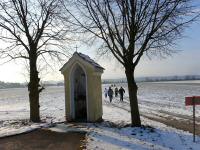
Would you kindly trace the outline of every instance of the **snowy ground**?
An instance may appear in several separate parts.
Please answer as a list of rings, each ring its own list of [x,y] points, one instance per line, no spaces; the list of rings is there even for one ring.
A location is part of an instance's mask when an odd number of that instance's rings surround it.
[[[40,103],[41,119],[43,123],[37,124],[30,123],[28,120],[29,118],[29,106],[28,93],[27,89],[22,88],[10,89],[0,89],[0,137],[2,137],[8,135],[13,135],[15,134],[33,130],[40,127],[49,126],[53,123],[59,122],[63,122],[65,117],[64,116],[65,113],[64,108],[64,88],[62,87],[48,87],[41,95],[40,99]]]
[[[119,103],[119,99],[116,97],[111,105],[107,99],[103,99],[103,110],[104,114],[103,116],[104,122],[100,124],[83,124],[81,130],[88,130],[87,139],[87,149],[154,149],[192,149],[196,150],[200,149],[200,139],[198,136],[196,144],[192,142],[192,136],[190,133],[175,129],[154,121],[149,120],[145,117],[141,117],[144,128],[139,128],[123,127],[130,122],[130,118],[128,101],[128,97],[125,94],[125,103]],[[29,107],[27,89],[8,89],[0,90],[0,136],[18,133],[35,129],[36,128],[49,125],[53,122],[60,122],[64,121],[64,91],[63,87],[48,87],[44,93],[42,93],[40,103],[42,120],[48,123],[37,124],[33,124],[27,121],[29,117]],[[190,95],[199,95],[200,91],[200,84],[191,83],[193,84],[183,83],[179,84],[175,83],[139,83],[139,101],[141,113],[151,116],[162,115],[169,115],[169,113],[180,114],[185,116],[189,116],[184,119],[189,119],[191,115],[191,109],[184,106],[184,97]],[[58,130],[70,129],[65,125],[60,125],[54,128]],[[127,95],[127,86],[124,84],[117,87],[122,86],[126,88],[126,93]],[[197,108],[197,115],[200,116],[199,108]],[[110,85],[103,85],[103,88],[108,86]]]
[[[130,149],[144,150],[149,149],[159,149],[164,150],[166,149],[185,150],[189,149],[198,150],[200,149],[200,137],[197,138],[197,142],[195,143],[192,142],[192,136],[190,133],[175,129],[167,126],[161,123],[156,122],[142,117],[142,124],[145,126],[142,128],[136,128],[126,127],[120,128],[120,123],[123,127],[124,122],[130,122],[130,117],[126,111],[116,107],[111,104],[109,105],[104,105],[104,115],[105,123],[91,127],[94,131],[89,134],[89,140],[87,148],[92,149]],[[111,123],[117,123],[117,128],[116,126]]]
[[[164,111],[183,115],[190,116],[192,115],[192,108],[187,106],[186,108],[185,103],[185,97],[188,96],[193,96],[200,95],[200,85],[199,81],[194,82],[190,81],[191,83],[180,81],[174,82],[150,82],[138,83],[138,101],[140,105],[140,110],[145,113],[145,110],[150,111],[153,113],[162,113],[159,111],[166,112]],[[128,95],[127,84],[117,84],[115,85],[119,88],[121,86],[126,89],[125,98],[125,102],[128,102]],[[196,115],[200,117],[200,107],[197,107],[196,111]],[[105,85],[104,83],[103,88],[107,88],[111,85],[109,84]],[[119,99],[118,97],[117,100]]]
[[[187,96],[191,96],[200,95],[200,85],[199,81],[188,83],[188,81],[186,82],[181,81],[179,82],[165,82],[143,83],[139,83],[138,86],[138,97],[139,107],[141,115],[142,115],[148,118],[155,118],[158,120],[164,119],[175,120],[180,120],[191,123],[191,125],[193,121],[192,119],[192,115],[193,115],[191,106],[185,106],[185,97]],[[120,108],[130,111],[129,102],[128,98],[127,85],[126,84],[122,84],[120,85],[116,84],[117,87],[123,86],[126,90],[124,103],[119,103],[119,98],[115,98],[113,101],[113,105]],[[196,106],[196,124],[200,125],[200,106]],[[103,88],[107,88],[111,85],[103,85]],[[198,132],[200,133],[200,129]]]

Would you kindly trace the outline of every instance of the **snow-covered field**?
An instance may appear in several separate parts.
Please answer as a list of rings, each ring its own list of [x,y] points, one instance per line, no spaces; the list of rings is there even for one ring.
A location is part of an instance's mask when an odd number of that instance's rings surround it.
[[[119,98],[114,98],[112,105],[103,96],[103,111],[104,113],[103,118],[105,122],[98,124],[88,124],[85,126],[89,126],[88,141],[87,148],[90,149],[179,149],[193,149],[197,150],[200,149],[200,137],[197,138],[197,143],[193,144],[192,141],[192,135],[189,133],[177,130],[160,123],[142,117],[142,124],[146,126],[143,128],[135,128],[127,127],[121,128],[119,127],[131,122],[130,121],[130,116],[128,112],[129,108],[127,93],[127,84],[116,84],[117,87],[123,86],[126,89],[125,102],[120,104]],[[200,95],[200,83],[183,83],[185,82],[178,83],[174,82],[172,83],[138,83],[139,91],[138,95],[139,101],[139,106],[142,114],[151,116],[160,115],[168,115],[173,114],[174,118],[178,114],[186,116],[192,116],[191,108],[186,108],[184,105],[184,97],[192,95]],[[32,124],[27,121],[29,117],[29,105],[27,89],[2,89],[0,92],[0,136],[20,132],[44,125],[45,124]],[[40,101],[41,116],[44,121],[51,122],[63,122],[65,113],[64,110],[64,87],[47,87],[47,89],[41,94]],[[197,116],[200,117],[200,107],[197,106]],[[103,85],[102,90],[106,87],[110,85]]]
[[[161,113],[160,111],[165,112],[163,111],[175,113],[183,115],[192,115],[192,111],[191,107],[185,106],[185,97],[188,96],[193,96],[200,95],[200,83],[199,81],[193,82],[195,81],[190,81],[192,83],[189,83],[189,81],[175,81],[171,82],[150,82],[138,83],[138,97],[141,111],[144,112],[149,111],[153,113]],[[125,98],[125,102],[128,102],[128,97],[127,84],[117,84],[115,85],[119,88],[121,86],[126,89]],[[196,115],[200,117],[200,107],[197,107],[196,111]],[[107,88],[111,85],[107,84],[109,85],[103,85],[103,88]],[[118,97],[117,100],[119,99]]]
[[[200,136],[197,137],[197,142],[195,143],[192,142],[192,136],[190,133],[175,129],[167,126],[161,123],[156,122],[143,117],[141,117],[144,126],[142,128],[122,127],[124,128],[117,127],[119,128],[112,128],[116,125],[110,125],[110,120],[111,122],[122,121],[129,122],[130,118],[126,111],[112,106],[112,104],[108,105],[104,105],[104,109],[106,113],[104,115],[105,123],[91,127],[92,131],[89,135],[89,138],[87,148],[90,149],[96,149],[103,150],[101,149],[110,150],[128,149],[139,150],[146,150],[150,149],[155,150],[200,150]]]
[[[0,120],[11,120],[24,119],[28,119],[29,117],[29,102],[28,93],[27,89],[23,88],[20,88],[16,89],[1,89],[0,92]],[[64,112],[65,114],[64,107],[64,102],[65,104],[64,95],[64,87],[57,87],[51,86],[53,87],[47,87],[44,91],[40,96],[40,105],[41,117],[44,119],[56,119],[57,121],[65,119],[64,118]]]

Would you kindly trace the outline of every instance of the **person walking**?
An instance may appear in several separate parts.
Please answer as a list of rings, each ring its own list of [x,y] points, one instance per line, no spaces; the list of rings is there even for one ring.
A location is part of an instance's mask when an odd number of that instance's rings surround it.
[[[115,97],[118,97],[118,88],[116,86],[115,91]]]
[[[110,102],[111,104],[113,97],[113,91],[111,87],[109,87],[108,94]]]
[[[120,101],[124,102],[123,101],[123,98],[125,91],[122,87],[120,87],[119,92],[120,97]]]
[[[107,88],[104,89],[104,94],[105,98],[107,98],[108,92]]]

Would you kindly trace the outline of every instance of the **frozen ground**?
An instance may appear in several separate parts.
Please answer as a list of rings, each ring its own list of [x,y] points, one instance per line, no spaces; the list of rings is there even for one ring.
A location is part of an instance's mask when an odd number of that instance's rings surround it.
[[[136,128],[126,127],[120,128],[130,122],[129,106],[128,98],[125,94],[125,103],[120,103],[118,98],[114,99],[113,104],[109,104],[108,99],[103,99],[103,109],[105,122],[101,124],[87,124],[85,130],[89,130],[88,135],[88,141],[87,148],[90,149],[182,149],[192,149],[196,150],[200,149],[200,141],[199,136],[195,144],[192,143],[192,136],[190,133],[177,130],[160,123],[146,119],[150,116],[154,117],[167,116],[175,117],[181,119],[190,120],[192,114],[191,109],[184,106],[184,97],[191,95],[200,95],[200,83],[139,83],[139,105],[142,115],[147,115],[147,117],[142,117],[142,124],[146,126],[142,128]],[[55,122],[60,122],[64,121],[64,91],[63,87],[48,87],[41,95],[40,103],[42,120],[47,122],[47,124],[32,124],[27,121],[29,117],[29,109],[28,94],[26,89],[8,89],[0,90],[0,135],[16,134],[18,132],[26,131]],[[121,86],[125,87],[127,95],[127,87],[126,84],[115,85],[119,87]],[[197,109],[197,115],[200,116],[200,111],[198,106]],[[110,86],[108,85],[103,85],[103,88]]]
[[[28,121],[29,117],[29,106],[28,93],[27,89],[23,88],[9,89],[0,89],[0,137],[8,135],[11,135],[28,131],[45,126],[50,126],[52,123],[65,121],[64,120],[64,113],[65,115],[64,106],[64,91],[63,87],[48,87],[41,95],[40,100],[40,104],[41,118],[43,122],[44,123],[36,124],[31,123]]]
[[[172,82],[150,82],[138,83],[138,97],[141,111],[143,112],[150,111],[154,113],[161,113],[165,111],[168,112],[175,113],[183,115],[192,115],[192,111],[191,107],[185,106],[185,97],[188,96],[193,96],[200,95],[200,84],[197,80],[196,82],[192,81],[191,82],[191,83],[181,81],[175,82],[176,81]],[[126,91],[125,96],[125,102],[128,102],[128,99],[127,84],[117,84],[115,85],[119,88],[120,86],[124,87]],[[197,106],[196,113],[197,116],[200,116],[200,107]],[[107,88],[111,85],[107,84],[103,84],[103,88],[107,87]],[[117,98],[118,102],[119,98]]]
[[[138,98],[139,106],[141,114],[142,115],[148,118],[154,118],[158,120],[180,120],[185,122],[185,123],[181,128],[185,130],[193,130],[191,129],[187,129],[187,125],[186,123],[192,124],[192,107],[190,106],[185,107],[185,97],[187,96],[191,96],[200,95],[200,84],[198,81],[194,82],[194,81],[190,83],[181,81],[182,82],[169,82],[139,83],[138,86]],[[117,87],[123,86],[126,90],[124,103],[119,103],[119,98],[115,98],[113,101],[113,105],[120,108],[130,111],[129,102],[128,98],[127,85],[126,84],[122,84],[120,85],[116,84]],[[200,106],[196,106],[196,122],[199,126],[200,124]],[[107,88],[111,85],[103,85],[103,88],[107,87]],[[198,133],[200,134],[200,129],[198,129]],[[108,102],[108,98],[106,101]]]
[[[111,104],[107,103],[104,107],[104,116],[103,114],[104,121],[103,123],[89,124],[76,124],[70,123],[66,125],[64,124],[59,124],[49,130],[60,132],[68,132],[75,131],[79,132],[83,131],[87,131],[87,141],[86,148],[90,150],[122,150],[120,149],[127,150],[131,149],[138,150],[150,150],[148,149],[157,150],[199,150],[200,146],[200,137],[197,137],[197,142],[195,143],[192,142],[192,136],[190,133],[175,129],[167,126],[161,123],[156,122],[142,117],[143,127],[140,128],[124,127],[124,123],[130,122],[130,117],[127,111],[116,107]]]
[[[104,115],[105,123],[90,127],[93,131],[89,133],[89,136],[87,148],[90,149],[103,149],[107,150],[114,149],[118,150],[119,149],[128,149],[145,150],[149,149],[158,150],[167,150],[171,149],[176,150],[200,150],[200,138],[199,136],[196,143],[192,143],[192,135],[187,132],[183,132],[183,131],[171,128],[161,123],[155,122],[143,117],[141,117],[144,126],[142,128],[138,128],[124,127],[122,128],[114,126],[116,125],[111,123],[119,121],[123,124],[124,121],[129,123],[130,118],[126,111],[116,107],[111,104],[109,105],[104,105]]]
[[[29,117],[29,104],[28,93],[27,89],[23,88],[19,88],[17,89],[0,89],[0,119],[1,121],[8,120],[28,119]],[[41,115],[42,119],[50,119],[55,121],[63,120],[65,111],[64,110],[64,88],[62,87],[48,87],[42,93],[40,97],[40,107]]]

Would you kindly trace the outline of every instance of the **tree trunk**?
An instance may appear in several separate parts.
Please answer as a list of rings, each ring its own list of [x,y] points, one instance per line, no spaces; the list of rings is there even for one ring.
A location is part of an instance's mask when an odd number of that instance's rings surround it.
[[[30,81],[28,87],[29,93],[30,109],[30,120],[34,122],[40,122],[39,102],[39,81],[37,67],[37,55],[33,53],[34,54],[30,54],[30,61],[29,59],[30,67]]]
[[[141,122],[140,117],[138,105],[137,92],[138,88],[134,78],[134,69],[131,69],[133,68],[129,66],[125,68],[125,72],[127,79],[128,85],[128,89],[130,102],[131,116],[132,126],[136,127],[140,127],[141,126]]]

